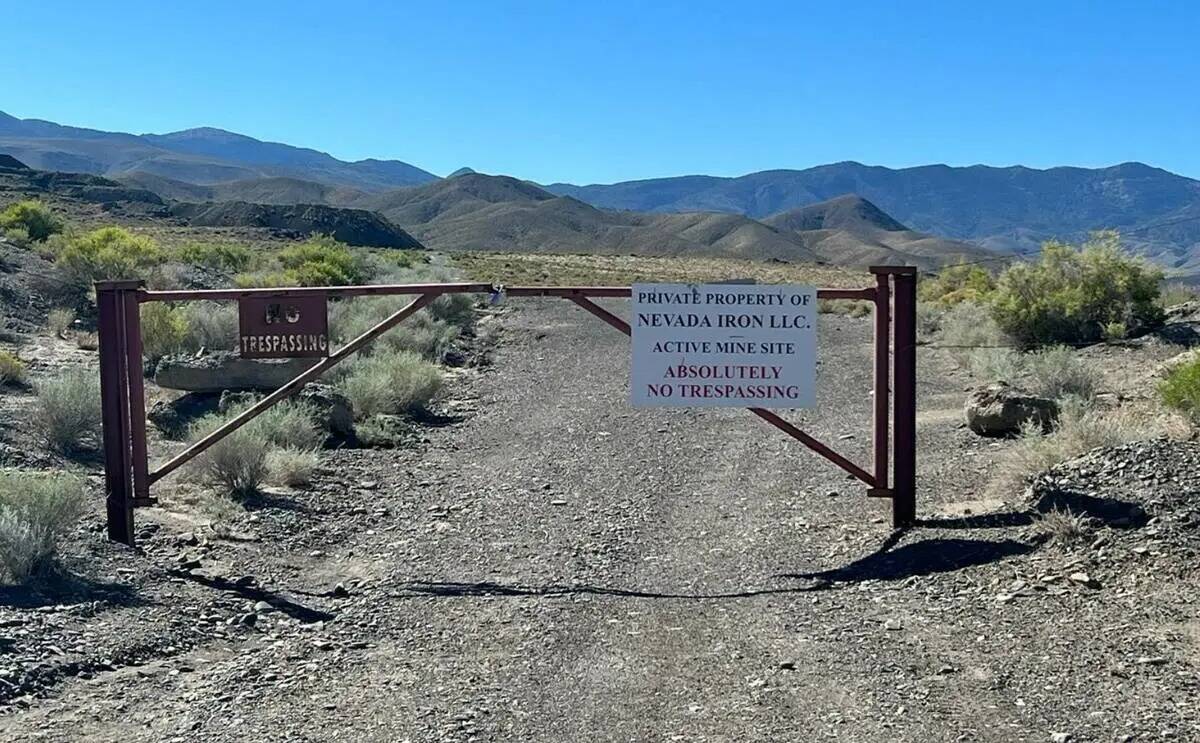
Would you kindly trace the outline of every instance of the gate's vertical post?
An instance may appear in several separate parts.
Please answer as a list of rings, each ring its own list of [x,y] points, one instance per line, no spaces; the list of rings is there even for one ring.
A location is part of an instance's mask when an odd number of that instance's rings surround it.
[[[916,519],[916,286],[917,276],[915,267],[894,268],[894,407],[893,526],[898,527],[912,526]]]
[[[890,385],[891,307],[890,276],[886,271],[871,267],[876,279],[876,289],[874,315],[873,452],[873,472],[875,479],[874,490],[887,492],[889,485],[888,467],[890,438],[889,431]]]
[[[107,281],[95,283],[98,311],[98,331],[102,417],[102,436],[104,452],[107,530],[110,540],[132,545],[134,540],[132,498],[132,460],[129,428],[127,355],[124,294],[128,286],[137,286],[138,282]]]
[[[144,364],[140,322],[140,304],[137,292],[144,286],[140,280],[135,286],[122,291],[124,332],[126,356],[126,372],[128,383],[129,432],[131,443],[132,467],[134,507],[145,504],[149,498],[149,485],[144,380],[143,368]]]

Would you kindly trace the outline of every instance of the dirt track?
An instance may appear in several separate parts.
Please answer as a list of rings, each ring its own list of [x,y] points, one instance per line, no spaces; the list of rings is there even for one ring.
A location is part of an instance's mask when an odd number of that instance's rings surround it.
[[[743,411],[635,411],[626,404],[627,339],[568,305],[531,302],[505,317],[506,333],[494,370],[459,382],[477,411],[463,422],[432,430],[421,450],[334,452],[316,492],[292,496],[253,512],[260,542],[216,541],[203,560],[220,574],[250,575],[292,604],[149,661],[72,679],[0,720],[0,737],[13,740],[680,741],[1048,741],[1057,732],[1079,740],[1200,740],[1197,659],[1200,631],[1186,582],[1127,574],[1091,550],[1069,554],[1030,543],[1024,505],[982,501],[980,482],[994,447],[958,426],[964,380],[931,352],[920,355],[920,514],[932,521],[905,534],[892,534],[887,502],[868,499],[840,471]],[[869,461],[869,321],[822,316],[818,410],[790,417],[859,462]],[[147,605],[112,610],[136,636],[138,618],[189,611],[235,617],[259,596],[217,579],[212,587],[160,572],[142,583]],[[1103,588],[1075,585],[1061,576],[1084,568]],[[151,550],[138,569],[169,561]]]

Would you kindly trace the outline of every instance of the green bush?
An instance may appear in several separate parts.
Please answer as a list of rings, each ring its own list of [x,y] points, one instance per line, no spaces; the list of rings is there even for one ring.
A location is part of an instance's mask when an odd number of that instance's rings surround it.
[[[63,230],[63,222],[39,201],[31,200],[25,200],[10,205],[0,212],[0,230],[24,230],[28,240],[40,242]]]
[[[13,383],[19,384],[24,382],[26,377],[26,367],[25,363],[11,352],[0,350],[0,386],[2,386]]]
[[[185,263],[207,267],[213,269],[236,273],[246,271],[253,264],[254,254],[247,247],[234,243],[214,243],[196,242],[186,244],[172,251],[175,259]]]
[[[78,521],[84,510],[84,492],[82,479],[66,474],[0,470],[0,568],[8,581],[21,582],[43,569],[51,562],[60,540]]]
[[[167,355],[180,352],[187,329],[185,319],[177,309],[165,303],[155,302],[144,304],[140,307],[141,334],[143,355],[149,360],[154,362]]]
[[[946,307],[952,306],[963,302],[984,303],[995,288],[995,278],[989,271],[978,265],[956,264],[944,268],[935,276],[921,278],[918,288],[918,296],[921,301]]]
[[[49,448],[61,453],[70,454],[98,446],[101,436],[101,412],[100,389],[98,374],[87,369],[75,368],[63,372],[57,377],[40,382],[35,386],[36,402],[34,408],[33,425]]]
[[[1079,249],[1057,242],[1046,243],[1037,263],[1011,265],[1000,277],[990,300],[992,315],[1002,330],[1026,347],[1101,340],[1110,324],[1122,322],[1129,331],[1156,326],[1162,322],[1163,312],[1157,303],[1162,273],[1141,260],[1122,254],[1117,233],[1098,232]]]
[[[351,402],[356,417],[365,419],[378,414],[417,414],[428,410],[429,404],[443,387],[442,370],[411,351],[387,351],[360,358],[353,362],[338,386]]]
[[[361,283],[366,278],[363,264],[350,251],[347,246],[326,235],[315,235],[301,243],[284,249],[276,256],[291,284],[298,286],[346,285]]]
[[[90,288],[94,281],[144,278],[149,271],[164,261],[164,253],[151,237],[134,234],[120,227],[104,227],[65,241],[57,253],[56,260],[59,270],[76,286]]]
[[[1162,403],[1169,408],[1179,411],[1194,420],[1200,420],[1200,358],[1180,365],[1171,370],[1159,385],[1158,392]]]

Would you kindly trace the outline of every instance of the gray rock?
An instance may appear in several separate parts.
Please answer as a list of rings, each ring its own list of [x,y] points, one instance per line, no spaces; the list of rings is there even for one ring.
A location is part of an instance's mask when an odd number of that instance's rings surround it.
[[[1022,426],[1031,423],[1038,425],[1045,431],[1050,431],[1059,414],[1058,405],[1052,400],[1027,394],[1003,382],[999,382],[972,391],[966,400],[965,413],[968,426],[977,434],[985,436],[1009,436],[1019,433]]]
[[[156,402],[147,413],[147,419],[168,437],[175,438],[183,435],[192,422],[205,415],[218,411],[219,396],[210,392],[190,392],[170,401]]]
[[[154,380],[160,387],[193,392],[219,392],[230,390],[274,391],[312,366],[317,360],[311,359],[250,360],[241,358],[237,353],[225,351],[196,356],[173,355],[162,358],[155,370]]]

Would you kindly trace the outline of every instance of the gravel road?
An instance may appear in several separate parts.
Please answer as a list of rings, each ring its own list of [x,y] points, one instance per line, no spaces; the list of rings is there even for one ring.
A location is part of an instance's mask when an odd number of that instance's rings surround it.
[[[413,450],[332,452],[313,492],[278,496],[249,515],[254,540],[212,540],[191,577],[165,567],[189,549],[166,518],[135,561],[145,605],[112,610],[132,637],[188,608],[186,623],[218,625],[152,657],[65,679],[0,716],[0,737],[10,740],[170,741],[901,741],[1200,740],[1200,632],[1190,571],[1160,571],[1122,547],[1059,549],[1033,540],[1026,503],[988,501],[981,485],[1001,444],[976,438],[960,424],[965,379],[933,351],[920,352],[919,528],[894,534],[887,502],[867,498],[842,472],[744,411],[644,411],[627,407],[628,340],[571,305],[531,301],[503,315],[504,337],[491,370],[464,373],[454,385],[465,420],[428,430],[426,442]],[[858,462],[869,463],[870,322],[821,316],[818,408],[788,417]]]

